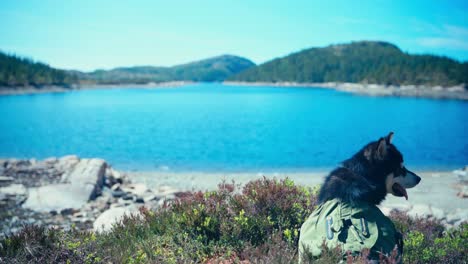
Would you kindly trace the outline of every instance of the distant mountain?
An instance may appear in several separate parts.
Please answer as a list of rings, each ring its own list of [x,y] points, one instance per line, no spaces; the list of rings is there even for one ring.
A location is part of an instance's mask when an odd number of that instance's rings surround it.
[[[155,82],[178,81],[212,82],[217,81],[222,81],[231,76],[256,65],[249,60],[245,58],[229,55],[220,56],[171,67],[157,67],[149,66],[127,67],[116,68],[108,71],[103,70],[99,70],[81,75],[81,78],[91,80],[97,83],[115,84],[126,83],[142,83]]]
[[[205,82],[222,81],[232,75],[256,65],[248,59],[230,55],[224,55],[181,65],[170,67],[139,66],[135,67],[123,67],[110,70],[97,70],[89,73],[73,70],[67,71],[53,68],[43,63],[0,52],[0,88],[13,87],[17,89],[24,87],[33,86],[39,88],[52,85],[68,87],[75,84],[112,84],[161,82],[174,81],[186,81]]]
[[[55,69],[41,62],[35,62],[31,59],[23,58],[13,55],[9,55],[0,51],[0,87],[10,87],[33,86],[37,87],[54,85],[61,86],[69,86],[70,84],[77,83],[77,77],[62,70]]]
[[[227,79],[231,81],[258,82],[292,82],[307,83],[338,82],[369,83],[393,85],[437,85],[448,86],[462,84],[468,84],[468,62],[461,63],[450,58],[430,55],[413,55],[403,52],[396,46],[387,42],[361,41],[348,44],[332,45],[322,48],[311,48],[280,58],[275,59],[260,65],[248,69]]]

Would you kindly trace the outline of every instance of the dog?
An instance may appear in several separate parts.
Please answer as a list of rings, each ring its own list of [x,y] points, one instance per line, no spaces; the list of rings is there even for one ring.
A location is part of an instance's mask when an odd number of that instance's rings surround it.
[[[406,189],[415,187],[421,180],[420,177],[406,168],[404,164],[403,156],[397,148],[392,143],[394,133],[390,132],[387,136],[370,143],[365,146],[351,158],[344,161],[341,166],[332,171],[326,178],[320,190],[319,197],[319,203],[323,203],[329,200],[336,198],[348,203],[365,202],[377,205],[381,203],[385,198],[387,194],[392,194],[399,197],[405,197],[408,201],[408,195]]]
[[[299,249],[300,259],[307,252],[315,256],[320,255],[324,245],[329,248],[341,247],[345,256],[346,251],[357,255],[365,248],[370,249],[370,259],[379,259],[379,254],[390,255],[396,248],[401,260],[402,248],[402,236],[397,231],[392,221],[380,211],[377,206],[383,201],[388,194],[408,199],[407,189],[415,187],[421,181],[420,177],[406,168],[404,164],[403,155],[392,143],[394,133],[390,131],[388,135],[366,145],[350,158],[342,162],[341,166],[334,169],[325,179],[318,196],[319,206],[311,215],[301,227],[299,243]]]

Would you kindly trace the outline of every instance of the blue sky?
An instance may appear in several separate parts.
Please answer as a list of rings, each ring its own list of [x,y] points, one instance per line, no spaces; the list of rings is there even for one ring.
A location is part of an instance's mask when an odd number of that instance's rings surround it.
[[[260,63],[306,48],[360,40],[382,40],[394,43],[406,52],[444,55],[463,61],[468,60],[468,1],[428,1],[413,0],[409,1],[384,0],[362,1],[338,1],[288,0],[282,1],[226,0],[209,1],[149,0],[113,1],[89,0],[69,1],[55,0],[0,0],[0,50],[28,57],[48,63],[52,66],[66,69],[93,70],[99,68],[107,69],[119,66],[148,65],[169,66],[222,54],[231,54],[243,56]]]

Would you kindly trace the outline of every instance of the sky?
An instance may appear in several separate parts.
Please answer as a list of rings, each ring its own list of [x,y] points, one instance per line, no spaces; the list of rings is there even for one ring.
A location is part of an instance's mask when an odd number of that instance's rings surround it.
[[[266,0],[185,0],[120,0],[0,0],[0,50],[47,63],[54,67],[87,71],[125,66],[145,65],[170,66],[223,54],[231,54],[245,57],[258,64],[308,48],[362,40],[379,40],[391,42],[406,52],[417,54],[425,53],[447,56],[462,61],[468,61],[468,1],[393,0],[345,1],[286,0],[282,1]]]

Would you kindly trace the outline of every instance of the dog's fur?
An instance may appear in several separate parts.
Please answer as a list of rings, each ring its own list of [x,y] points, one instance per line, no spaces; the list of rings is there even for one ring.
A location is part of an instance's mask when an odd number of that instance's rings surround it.
[[[337,198],[345,202],[352,204],[359,202],[364,202],[377,205],[385,199],[387,193],[391,193],[397,196],[404,196],[407,198],[406,188],[412,188],[420,182],[421,178],[404,167],[403,162],[403,157],[396,147],[392,144],[393,132],[388,135],[366,145],[350,159],[344,161],[341,166],[335,169],[327,176],[319,194],[319,202],[322,203],[332,199]]]

